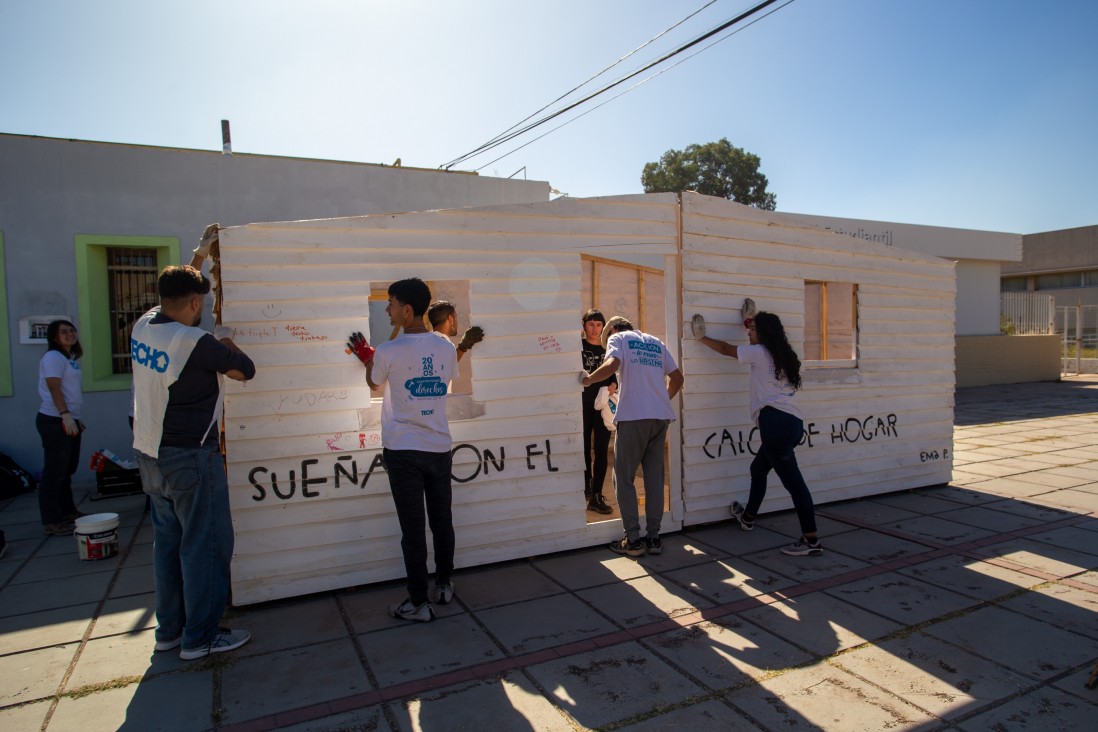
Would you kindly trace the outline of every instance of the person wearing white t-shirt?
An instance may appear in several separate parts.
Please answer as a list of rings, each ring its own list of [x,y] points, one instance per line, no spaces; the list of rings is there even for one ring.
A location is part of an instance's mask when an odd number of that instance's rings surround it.
[[[74,533],[75,519],[85,515],[76,509],[71,486],[71,477],[78,468],[80,457],[83,401],[79,361],[82,351],[75,326],[67,320],[54,320],[47,327],[48,350],[41,359],[39,366],[38,393],[41,401],[35,424],[44,448],[44,465],[39,488],[39,509],[44,531],[47,536],[66,536]]]
[[[730,511],[743,530],[751,530],[767,489],[767,477],[772,468],[792,497],[803,535],[797,542],[780,550],[790,556],[821,555],[824,548],[818,538],[812,497],[797,464],[795,449],[803,437],[803,416],[796,403],[796,392],[801,387],[800,361],[790,345],[779,317],[766,311],[744,319],[750,344],[738,346],[707,336],[704,318],[700,315],[693,315],[692,330],[695,337],[712,350],[750,365],[749,402],[753,420],[759,431],[760,447],[750,466],[751,483],[747,506],[733,502]]]
[[[663,552],[659,534],[664,508],[664,444],[668,426],[676,417],[671,401],[682,388],[684,377],[665,345],[656,337],[635,329],[631,322],[621,316],[613,316],[606,324],[601,337],[606,350],[604,363],[592,373],[581,371],[581,384],[586,387],[605,380],[617,372],[618,388],[618,404],[615,416],[616,429],[614,448],[615,456],[614,475],[617,498],[625,536],[609,545],[612,551],[633,557]],[[633,483],[638,466],[642,468],[645,497],[646,535],[641,540],[636,491]]]
[[[453,343],[426,329],[424,317],[431,300],[430,288],[418,277],[394,282],[388,289],[390,325],[404,329],[399,336],[372,349],[359,332],[351,335],[350,350],[366,365],[366,381],[372,389],[384,388],[381,418],[383,458],[402,534],[401,545],[406,569],[408,598],[388,608],[391,617],[427,623],[435,617],[428,595],[427,549],[425,531],[429,523],[434,543],[436,602],[443,605],[452,601],[455,540],[452,517],[451,452],[452,442],[446,415],[446,401],[449,383],[458,376],[458,357]]]

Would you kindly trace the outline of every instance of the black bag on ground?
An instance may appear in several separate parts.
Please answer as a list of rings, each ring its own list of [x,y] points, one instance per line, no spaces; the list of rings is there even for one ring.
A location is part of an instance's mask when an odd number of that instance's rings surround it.
[[[35,490],[36,484],[33,475],[28,471],[21,467],[8,455],[0,453],[0,498],[9,498]]]

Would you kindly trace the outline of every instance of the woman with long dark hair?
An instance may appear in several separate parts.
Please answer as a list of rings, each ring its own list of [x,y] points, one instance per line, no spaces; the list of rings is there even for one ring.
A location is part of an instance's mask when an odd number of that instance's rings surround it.
[[[70,479],[78,467],[80,456],[81,433],[85,427],[81,421],[83,401],[79,360],[83,353],[75,326],[67,320],[55,320],[47,326],[48,349],[40,361],[38,387],[41,404],[36,420],[36,427],[41,437],[44,450],[44,465],[39,488],[40,517],[47,536],[68,536],[75,531],[75,519],[85,515],[75,508]]]
[[[801,386],[800,361],[789,343],[779,317],[765,311],[744,319],[750,345],[738,346],[706,336],[705,319],[700,315],[693,316],[692,329],[697,339],[718,353],[734,358],[750,366],[749,394],[752,417],[759,431],[760,446],[750,468],[751,483],[747,506],[733,502],[730,511],[743,530],[752,530],[757,513],[766,494],[768,473],[773,469],[792,498],[799,519],[802,535],[795,543],[781,549],[783,553],[794,556],[821,555],[823,550],[817,534],[812,497],[799,469],[794,452],[803,435],[803,416],[796,404],[796,392]]]

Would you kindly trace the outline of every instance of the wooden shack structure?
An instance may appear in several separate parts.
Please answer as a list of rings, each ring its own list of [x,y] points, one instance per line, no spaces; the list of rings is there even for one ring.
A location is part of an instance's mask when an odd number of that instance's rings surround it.
[[[590,522],[585,510],[579,388],[580,314],[590,306],[628,317],[666,342],[687,378],[668,439],[669,499],[662,530],[727,519],[730,501],[747,496],[749,463],[757,443],[747,405],[747,368],[694,342],[687,323],[694,312],[705,314],[713,337],[746,343],[739,312],[745,295],[780,316],[805,365],[802,397],[807,432],[797,456],[818,504],[949,481],[952,468],[954,272],[950,261],[781,221],[773,214],[719,199],[691,194],[646,194],[516,205],[250,225],[223,230],[221,241],[222,322],[234,329],[236,342],[257,362],[258,376],[245,384],[228,382],[225,406],[226,450],[236,544],[232,573],[234,602],[244,604],[403,577],[398,525],[380,455],[380,394],[370,393],[360,363],[344,351],[348,333],[362,330],[375,342],[392,336],[384,309],[388,283],[414,275],[429,282],[436,297],[457,303],[460,322],[482,325],[488,336],[464,360],[450,400],[458,568],[603,543],[620,535],[621,519]],[[791,506],[784,489],[770,490],[764,512]]]

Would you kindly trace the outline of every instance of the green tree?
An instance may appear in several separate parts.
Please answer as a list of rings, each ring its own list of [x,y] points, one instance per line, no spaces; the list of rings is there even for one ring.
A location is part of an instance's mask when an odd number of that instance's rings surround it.
[[[646,193],[692,191],[702,194],[721,197],[764,210],[775,210],[776,195],[767,191],[768,180],[759,170],[761,160],[758,156],[732,145],[726,138],[703,145],[692,144],[681,150],[671,149],[664,153],[658,162],[646,163],[640,180]]]

